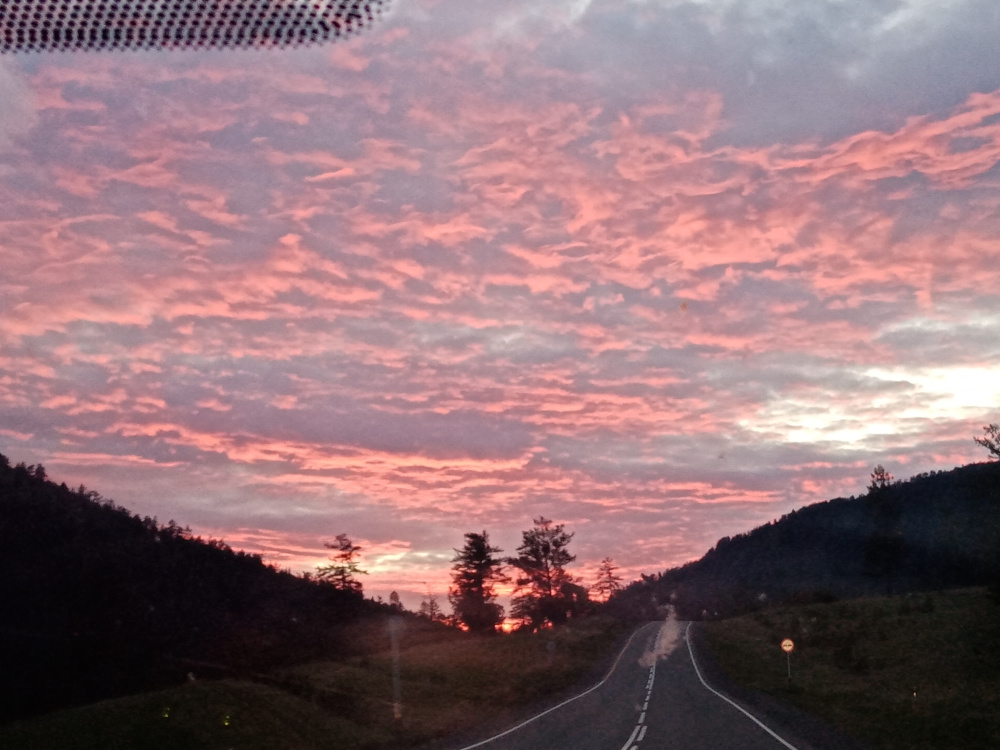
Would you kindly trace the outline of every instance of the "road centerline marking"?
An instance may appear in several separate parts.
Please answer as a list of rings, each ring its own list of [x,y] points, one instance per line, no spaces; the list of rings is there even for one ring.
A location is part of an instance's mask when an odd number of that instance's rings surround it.
[[[631,748],[632,744],[640,730],[640,726],[636,726],[633,730],[626,743],[622,746],[622,750],[628,750]]]
[[[631,635],[608,672],[602,680],[587,690],[535,715],[504,731],[480,741],[463,747],[458,750],[473,750],[514,732],[548,714],[595,691],[606,683],[618,666],[623,656],[635,637],[644,628],[640,627]]]

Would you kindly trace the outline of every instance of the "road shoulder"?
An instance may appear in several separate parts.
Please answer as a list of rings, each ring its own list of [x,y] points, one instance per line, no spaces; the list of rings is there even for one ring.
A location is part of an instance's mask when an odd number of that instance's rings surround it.
[[[733,682],[719,665],[711,651],[700,623],[694,622],[688,632],[699,669],[705,681],[715,689],[739,704],[780,735],[799,750],[873,750],[872,746],[851,737],[817,717],[804,712],[769,695],[743,687]]]

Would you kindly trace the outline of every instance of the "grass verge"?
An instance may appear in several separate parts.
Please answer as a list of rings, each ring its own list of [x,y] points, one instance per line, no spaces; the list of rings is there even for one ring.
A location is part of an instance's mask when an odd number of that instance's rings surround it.
[[[393,721],[392,666],[387,634],[368,633],[370,639],[384,638],[386,650],[340,662],[317,662],[275,672],[253,682],[235,680],[199,681],[166,690],[107,701],[46,715],[0,728],[0,746],[8,750],[132,750],[222,750],[378,750],[411,746],[504,718],[519,707],[544,699],[575,684],[607,653],[622,627],[610,618],[585,618],[558,629],[536,634],[521,633],[492,637],[475,637],[450,631],[435,640],[417,626],[403,631],[400,663],[403,711],[403,721]]]
[[[719,664],[736,683],[774,696],[824,719],[842,730],[883,750],[985,750],[1000,747],[1000,609],[982,589],[901,597],[877,598],[765,610],[750,615],[705,625],[706,638]],[[784,638],[792,638],[796,646],[791,658],[792,682],[788,683],[786,658],[779,645]]]
[[[42,750],[48,748],[67,750],[219,750],[227,748],[272,748],[276,750],[297,750],[304,748],[357,747],[371,735],[348,720],[330,715],[309,703],[271,686],[230,680],[199,682],[171,689],[122,698],[57,712],[14,724],[0,731],[0,746],[9,750]]]
[[[403,721],[396,723],[392,717],[391,655],[386,651],[370,657],[356,657],[345,662],[324,662],[305,665],[281,672],[280,678],[298,694],[313,695],[335,712],[339,701],[343,702],[341,712],[353,715],[362,726],[391,728],[393,734],[386,746],[412,745],[447,736],[509,715],[517,708],[540,701],[575,684],[607,653],[622,627],[610,618],[594,617],[574,621],[561,628],[534,634],[522,633],[488,637],[469,636],[445,642],[420,644],[402,651],[400,662]]]

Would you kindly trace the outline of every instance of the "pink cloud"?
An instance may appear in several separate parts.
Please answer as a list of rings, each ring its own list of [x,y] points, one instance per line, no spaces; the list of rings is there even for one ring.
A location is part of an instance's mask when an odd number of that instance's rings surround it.
[[[867,371],[879,365],[915,374],[934,356],[994,366],[991,292],[1000,280],[994,168],[1000,157],[1000,92],[973,94],[944,113],[898,116],[897,125],[808,140],[774,136],[765,147],[736,140],[732,93],[706,84],[638,87],[638,70],[609,93],[595,69],[564,63],[541,28],[563,23],[569,36],[593,32],[547,15],[536,28],[446,25],[429,37],[422,20],[328,50],[269,57],[252,66],[215,56],[185,61],[101,57],[41,64],[31,80],[38,120],[32,139],[11,152],[0,177],[3,277],[0,281],[0,434],[112,494],[155,486],[166,512],[294,568],[310,569],[324,554],[310,528],[319,517],[357,535],[379,559],[398,561],[372,579],[372,589],[444,587],[445,557],[469,523],[512,534],[535,513],[550,512],[594,533],[580,566],[599,560],[610,529],[635,529],[622,563],[630,574],[696,557],[716,538],[830,494],[853,492],[868,459],[924,467],[974,458],[967,413],[939,417],[933,397]],[[383,528],[389,518],[405,518],[415,538]],[[893,440],[863,428],[883,421]]]

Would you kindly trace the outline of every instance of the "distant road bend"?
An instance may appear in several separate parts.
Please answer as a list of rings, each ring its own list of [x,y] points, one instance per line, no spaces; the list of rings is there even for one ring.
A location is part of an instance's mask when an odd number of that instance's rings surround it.
[[[810,750],[804,746],[796,747],[746,710],[709,685],[702,677],[689,638],[690,622],[683,631],[679,622],[669,619],[645,625],[632,635],[604,680],[590,689],[505,731],[455,750],[662,750],[668,748],[687,750]]]

